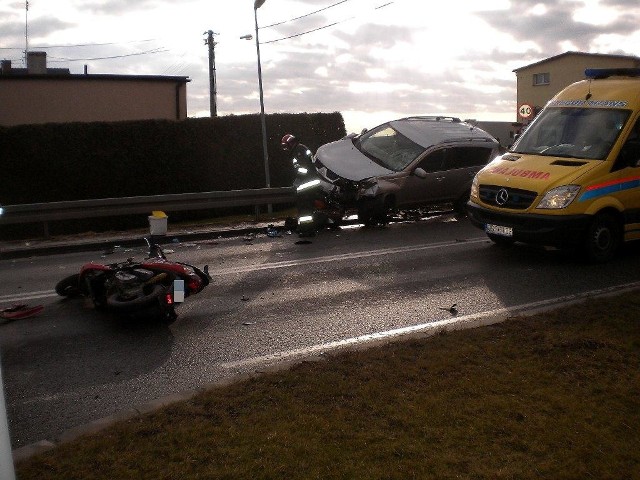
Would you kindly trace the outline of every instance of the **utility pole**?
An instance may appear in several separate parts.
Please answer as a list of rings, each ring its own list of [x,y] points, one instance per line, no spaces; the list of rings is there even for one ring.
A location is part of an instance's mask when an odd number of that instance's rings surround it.
[[[217,93],[215,59],[215,49],[216,41],[215,43],[212,36],[217,34],[211,30],[209,30],[204,34],[207,34],[207,38],[204,45],[208,45],[209,57],[209,70],[210,92],[210,117],[217,117],[217,110],[216,99]]]
[[[27,68],[28,50],[29,52],[28,39],[28,16],[29,4],[28,0],[25,0],[25,55],[24,60],[25,68]]]

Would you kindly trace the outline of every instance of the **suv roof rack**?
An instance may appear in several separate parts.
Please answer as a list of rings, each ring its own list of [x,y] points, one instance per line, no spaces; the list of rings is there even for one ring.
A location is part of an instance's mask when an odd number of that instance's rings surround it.
[[[585,70],[585,77],[592,79],[603,79],[615,76],[640,77],[640,68],[590,68]]]
[[[462,122],[460,118],[449,116],[409,116],[411,117],[406,117],[399,120],[424,120],[437,121],[441,121],[445,120],[453,123],[457,123]]]

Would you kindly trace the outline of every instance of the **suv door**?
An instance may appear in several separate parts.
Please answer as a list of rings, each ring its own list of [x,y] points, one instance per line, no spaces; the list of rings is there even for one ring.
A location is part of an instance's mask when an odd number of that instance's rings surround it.
[[[455,146],[447,149],[442,170],[438,178],[440,191],[437,200],[452,201],[458,200],[462,196],[469,192],[472,181],[476,173],[487,164],[494,148],[485,146]]]
[[[493,149],[492,146],[450,146],[433,151],[421,160],[411,169],[412,173],[417,168],[422,168],[427,174],[426,178],[421,178],[413,174],[403,177],[396,199],[396,205],[401,206],[409,206],[449,202],[457,200],[467,192],[475,175],[489,160]]]
[[[414,206],[429,203],[430,199],[438,197],[441,193],[441,184],[443,172],[443,167],[446,155],[446,149],[440,149],[430,153],[417,163],[410,168],[410,172],[398,179],[399,187],[396,197],[396,206]],[[427,174],[426,178],[420,178],[412,173],[417,168],[422,168]]]

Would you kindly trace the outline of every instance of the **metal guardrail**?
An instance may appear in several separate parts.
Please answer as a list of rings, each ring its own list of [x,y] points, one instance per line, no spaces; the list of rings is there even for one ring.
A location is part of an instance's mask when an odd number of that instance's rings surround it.
[[[155,210],[170,212],[221,208],[226,207],[255,206],[257,213],[259,206],[295,202],[295,190],[291,187],[270,188],[161,195],[98,199],[12,205],[2,206],[3,213],[0,217],[0,224],[44,223],[45,236],[48,236],[48,222],[52,221],[126,215],[143,213],[150,214]]]

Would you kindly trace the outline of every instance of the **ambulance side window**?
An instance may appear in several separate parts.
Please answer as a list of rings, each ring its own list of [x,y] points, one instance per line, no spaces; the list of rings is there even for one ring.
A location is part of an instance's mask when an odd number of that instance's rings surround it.
[[[627,167],[631,167],[635,168],[640,167],[640,119],[638,119],[621,150],[619,155],[614,165],[613,170],[619,170]]]

